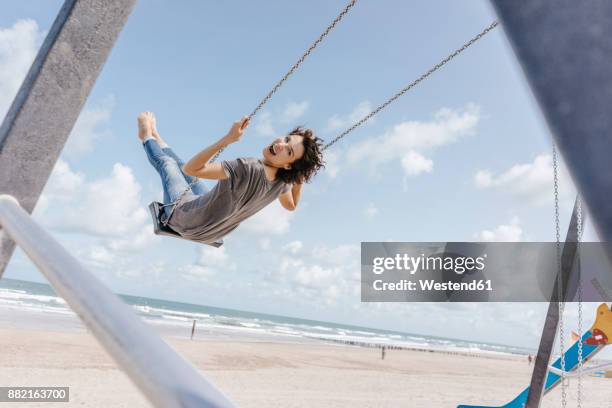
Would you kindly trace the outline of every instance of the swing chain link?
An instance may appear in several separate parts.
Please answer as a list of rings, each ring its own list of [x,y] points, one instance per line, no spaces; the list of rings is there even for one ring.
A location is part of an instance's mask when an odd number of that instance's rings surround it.
[[[335,27],[339,23],[355,4],[357,0],[351,0],[340,13],[319,37],[315,42],[310,45],[310,46],[284,76],[269,92],[259,103],[249,116],[249,119],[253,118],[284,83],[300,66],[311,53]]]
[[[582,239],[583,230],[582,201],[580,195],[577,198],[577,259],[578,285],[577,289],[578,293],[578,332],[580,336],[578,342],[578,368],[577,397],[577,407],[582,408],[582,384],[583,356],[582,325],[583,321],[582,298],[582,277],[580,255],[580,243]]]
[[[309,47],[282,78],[275,85],[259,103],[253,111],[248,115],[248,119],[251,120],[273,96],[284,83],[301,65],[306,59],[325,38],[348,13],[355,4],[357,0],[350,0],[345,7],[336,17],[332,22]],[[210,161],[213,162],[217,159],[219,155],[223,152],[224,148],[221,148]]]
[[[472,45],[500,24],[496,21],[495,21],[478,34],[452,53],[432,67],[404,88],[391,97],[386,101],[360,120],[347,129],[323,147],[323,151],[330,147],[377,114],[378,113],[428,77],[453,59]]]
[[[561,380],[561,396],[562,408],[566,408],[567,404],[567,386],[565,374],[566,368],[565,354],[564,345],[565,341],[564,330],[564,313],[565,303],[563,297],[563,284],[561,256],[560,233],[559,208],[559,193],[558,160],[556,147],[553,142],[552,151],[554,190],[554,215],[555,223],[556,245],[557,273],[558,301],[559,325],[559,340],[560,358]]]

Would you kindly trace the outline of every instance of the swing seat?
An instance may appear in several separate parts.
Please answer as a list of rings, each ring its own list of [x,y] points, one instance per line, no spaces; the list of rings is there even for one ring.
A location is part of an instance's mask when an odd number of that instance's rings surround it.
[[[163,223],[162,216],[165,217],[165,213],[163,210],[163,204],[159,202],[150,202],[149,208],[152,218],[154,234],[164,236],[168,236],[177,238],[184,239],[181,235],[168,226]],[[223,239],[212,243],[208,243],[206,244],[217,248],[223,245]]]
[[[163,223],[162,216],[165,216],[165,213],[162,208],[163,204],[159,202],[150,202],[149,208],[152,218],[153,224],[154,234],[158,235],[169,236],[180,238],[182,238],[182,236]]]

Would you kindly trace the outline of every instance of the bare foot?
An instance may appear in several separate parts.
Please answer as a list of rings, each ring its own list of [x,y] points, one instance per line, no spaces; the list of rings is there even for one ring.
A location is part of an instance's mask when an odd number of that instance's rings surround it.
[[[152,135],[162,147],[167,146],[166,142],[163,139],[159,133],[156,126],[156,119],[154,115],[153,114],[152,129]]]
[[[154,123],[155,118],[152,112],[143,112],[138,115],[138,137],[142,142],[148,136],[153,136]]]

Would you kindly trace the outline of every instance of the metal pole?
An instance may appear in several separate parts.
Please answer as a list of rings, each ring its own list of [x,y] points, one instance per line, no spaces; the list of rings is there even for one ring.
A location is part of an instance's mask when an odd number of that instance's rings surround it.
[[[234,406],[224,395],[199,374],[195,368],[177,354],[148,326],[140,320],[130,308],[99,281],[33,220],[12,196],[0,195],[0,225],[23,250],[45,276],[58,294],[62,296],[102,345],[155,407],[164,408],[207,407],[223,408]]]
[[[65,143],[94,84],[116,40],[137,0],[66,0],[48,33],[0,128],[0,193],[9,194],[17,198],[27,212],[31,213],[47,181]],[[13,243],[0,230],[0,279],[14,249]]]

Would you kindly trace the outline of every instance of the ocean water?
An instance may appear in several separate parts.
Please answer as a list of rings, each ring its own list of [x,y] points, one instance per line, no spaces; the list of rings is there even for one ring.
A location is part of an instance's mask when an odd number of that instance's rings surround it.
[[[125,295],[119,295],[142,319],[155,326],[162,326],[168,332],[189,333],[194,320],[197,321],[198,332],[203,330],[213,337],[221,335],[227,338],[250,338],[302,342],[318,341],[376,347],[382,346],[403,348],[441,350],[451,352],[497,353],[526,355],[535,351],[516,347],[413,334],[283,316],[228,309],[150,298]],[[0,314],[9,315],[14,311],[33,313],[46,321],[55,317],[76,318],[64,300],[56,295],[50,285],[10,279],[0,279]]]

